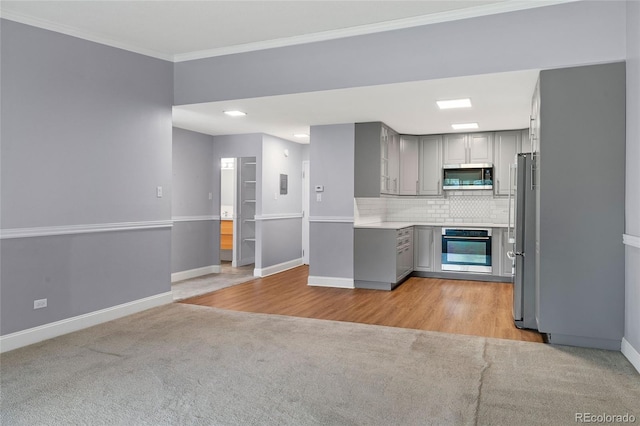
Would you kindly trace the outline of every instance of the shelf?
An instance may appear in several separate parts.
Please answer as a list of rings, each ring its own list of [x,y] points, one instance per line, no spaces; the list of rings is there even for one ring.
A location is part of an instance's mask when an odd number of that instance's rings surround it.
[[[256,184],[256,181],[244,181],[245,184]]]
[[[244,241],[242,242],[254,242],[257,240],[254,238],[246,238],[242,240]]]
[[[246,166],[251,165],[255,165],[258,163],[254,162],[247,162],[242,165]]]
[[[245,200],[242,202],[247,203],[254,203],[257,201],[255,200]]]
[[[255,222],[255,219],[244,219],[243,222]]]

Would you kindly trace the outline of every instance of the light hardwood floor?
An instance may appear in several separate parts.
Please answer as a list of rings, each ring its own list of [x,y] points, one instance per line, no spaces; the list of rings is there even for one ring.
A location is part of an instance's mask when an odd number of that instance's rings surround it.
[[[208,306],[232,310],[342,321],[490,337],[536,342],[543,342],[542,336],[538,332],[516,329],[511,315],[512,285],[507,283],[484,282],[412,277],[392,291],[315,287],[307,286],[308,267],[302,266],[281,273],[247,282],[181,301],[183,303]]]

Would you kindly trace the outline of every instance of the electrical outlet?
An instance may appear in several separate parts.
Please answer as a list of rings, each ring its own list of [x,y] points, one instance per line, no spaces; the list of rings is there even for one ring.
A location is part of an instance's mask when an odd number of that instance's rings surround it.
[[[34,300],[34,309],[39,309],[47,307],[47,299],[37,299],[39,300]]]
[[[157,198],[162,198],[163,194],[163,190],[162,186],[158,186],[156,189],[156,192]]]

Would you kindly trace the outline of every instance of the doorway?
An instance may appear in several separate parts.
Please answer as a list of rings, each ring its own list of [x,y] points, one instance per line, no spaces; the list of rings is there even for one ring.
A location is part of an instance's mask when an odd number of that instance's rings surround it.
[[[256,189],[256,157],[241,157],[237,158],[221,158],[220,194],[220,261],[223,273],[234,273],[235,269],[252,270],[255,262],[256,236],[255,220],[257,196]]]

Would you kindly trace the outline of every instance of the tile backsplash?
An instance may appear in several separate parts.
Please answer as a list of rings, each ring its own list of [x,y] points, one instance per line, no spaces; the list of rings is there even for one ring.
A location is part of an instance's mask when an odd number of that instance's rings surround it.
[[[354,204],[355,222],[359,224],[373,223],[382,221],[397,222],[410,221],[408,222],[489,223],[507,224],[508,218],[508,198],[495,198],[491,191],[457,191],[447,193],[447,197],[431,197],[427,198],[407,197],[356,198]]]
[[[383,198],[354,198],[354,219],[355,223],[360,224],[374,223],[386,221],[387,201],[391,199]]]

